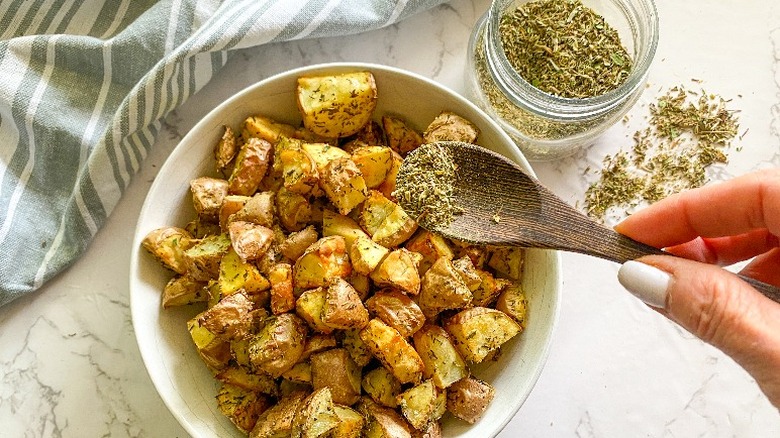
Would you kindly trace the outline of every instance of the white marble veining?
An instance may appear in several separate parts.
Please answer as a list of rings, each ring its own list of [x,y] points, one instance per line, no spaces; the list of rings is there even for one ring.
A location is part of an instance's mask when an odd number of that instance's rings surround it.
[[[456,0],[390,27],[361,35],[269,45],[237,52],[212,82],[167,118],[155,147],[107,223],[83,258],[36,293],[0,309],[0,437],[187,437],[158,397],[139,356],[130,319],[128,281],[130,246],[139,209],[160,165],[179,139],[212,108],[238,90],[269,75],[297,66],[330,61],[364,61],[388,64],[421,73],[462,93],[467,40],[474,23],[489,5],[487,0]],[[577,255],[564,254],[564,288],[561,314],[548,363],[534,391],[500,437],[780,437],[780,414],[763,396],[751,378],[722,353],[702,343],[656,314],[624,291],[616,281],[617,265]],[[774,1],[692,0],[684,2],[659,1],[661,39],[645,95],[631,113],[629,123],[615,125],[593,147],[556,162],[533,164],[539,178],[570,203],[579,203],[593,174],[582,175],[585,167],[598,168],[604,155],[630,146],[630,135],[643,123],[644,105],[654,100],[659,90],[698,79],[705,90],[733,99],[732,107],[740,110],[741,151],[732,150],[730,163],[713,174],[717,180],[755,169],[780,166],[780,4]]]

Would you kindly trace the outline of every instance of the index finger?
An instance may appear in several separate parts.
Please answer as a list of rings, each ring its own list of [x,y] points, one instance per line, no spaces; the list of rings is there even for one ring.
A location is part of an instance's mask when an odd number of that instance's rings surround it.
[[[615,226],[615,230],[646,244],[661,248],[684,243],[699,237],[718,237],[738,235],[757,229],[766,229],[775,236],[780,235],[780,168],[752,173],[724,182],[677,194],[660,201],[634,214]]]

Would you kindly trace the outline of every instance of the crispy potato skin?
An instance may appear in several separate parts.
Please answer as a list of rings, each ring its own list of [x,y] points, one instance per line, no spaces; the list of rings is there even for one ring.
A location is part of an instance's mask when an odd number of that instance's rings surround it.
[[[325,76],[303,76],[298,78],[297,85],[297,98],[298,106],[303,118],[304,126],[316,134],[330,138],[336,138],[345,137],[356,133],[370,121],[376,106],[377,96],[377,89],[373,75],[369,72],[356,72]]]
[[[411,298],[401,292],[390,289],[386,289],[376,293],[367,300],[366,304],[370,313],[398,331],[404,337],[410,337],[422,327],[426,320],[421,309]]]
[[[360,399],[361,385],[361,368],[351,358],[348,352],[342,348],[333,348],[312,355],[310,360],[312,369],[312,385],[315,390],[326,387],[330,390],[334,403],[346,405],[352,405]]]
[[[258,188],[268,168],[271,158],[272,145],[267,141],[254,137],[249,139],[241,148],[236,159],[236,164],[229,179],[229,192],[233,194],[247,196],[252,196]]]
[[[185,274],[187,269],[184,252],[194,245],[196,242],[193,238],[186,230],[176,227],[162,227],[149,232],[142,241],[142,246],[167,268],[179,274]]]
[[[307,330],[304,322],[294,314],[286,313],[273,317],[251,341],[249,347],[249,355],[252,364],[267,373],[274,377],[279,377],[295,365],[303,352]]]
[[[448,319],[444,324],[445,330],[452,336],[454,344],[465,360],[475,363],[479,363],[492,352],[521,331],[521,327],[510,317],[501,311],[490,308],[480,307],[473,307],[461,311]]]
[[[414,346],[425,366],[423,374],[425,378],[431,379],[438,388],[446,388],[455,382],[470,375],[467,365],[458,352],[449,335],[443,328],[437,325],[429,324],[424,326],[413,335]]]
[[[197,213],[202,220],[209,222],[218,222],[220,209],[225,196],[227,196],[229,184],[226,180],[222,179],[207,177],[201,177],[191,181],[190,185],[193,201],[193,205]]]
[[[441,141],[459,141],[469,143],[474,143],[479,135],[479,129],[471,122],[449,111],[444,111],[437,116],[429,125],[423,134],[423,138],[426,143]]]
[[[398,331],[376,318],[369,321],[368,325],[360,333],[360,337],[365,343],[368,349],[385,367],[389,369],[398,380],[403,383],[417,382],[421,380],[424,365],[417,352]]]
[[[447,410],[457,417],[471,424],[475,423],[482,415],[495,394],[494,388],[485,382],[474,378],[469,377],[461,380],[455,383],[448,388],[447,395]]]

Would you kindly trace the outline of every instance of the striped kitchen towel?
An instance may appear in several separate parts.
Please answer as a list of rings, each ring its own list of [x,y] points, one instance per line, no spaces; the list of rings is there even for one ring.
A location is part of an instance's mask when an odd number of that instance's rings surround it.
[[[83,252],[110,213],[155,141],[163,117],[203,86],[225,64],[232,50],[273,42],[356,33],[382,27],[443,2],[439,0],[259,0],[230,1],[199,0],[1,0],[0,5],[0,306],[36,289],[75,260]]]

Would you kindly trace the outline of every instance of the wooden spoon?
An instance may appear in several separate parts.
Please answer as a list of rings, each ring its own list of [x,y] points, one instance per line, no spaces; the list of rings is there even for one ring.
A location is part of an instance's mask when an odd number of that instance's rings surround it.
[[[462,208],[462,213],[453,215],[453,220],[448,224],[428,224],[423,220],[420,225],[447,237],[477,244],[504,245],[563,250],[594,256],[621,263],[647,255],[671,255],[661,250],[639,242],[620,234],[593,221],[559,198],[537,180],[526,174],[518,165],[507,158],[482,147],[462,142],[441,141],[422,146],[415,153],[426,152],[423,148],[445,147],[451,156],[457,169],[454,180],[452,203]],[[759,281],[742,275],[738,276],[775,302],[780,302],[780,288]],[[398,173],[398,185],[402,185],[412,170],[408,164],[410,160],[405,160]],[[415,208],[399,196],[399,204],[407,211],[415,213]]]

